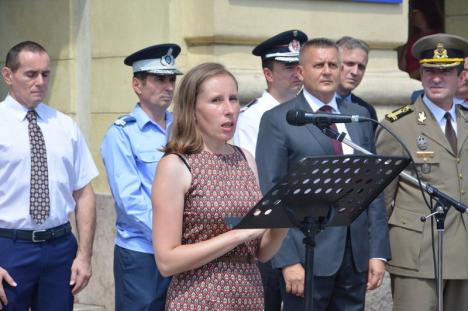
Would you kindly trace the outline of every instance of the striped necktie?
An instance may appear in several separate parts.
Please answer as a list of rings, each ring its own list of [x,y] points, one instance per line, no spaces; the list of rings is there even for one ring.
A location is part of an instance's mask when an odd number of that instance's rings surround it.
[[[343,155],[343,151],[341,142],[337,140],[333,139],[330,138],[334,150],[336,155]],[[320,112],[331,113],[332,113],[332,108],[328,105],[323,105],[319,110]],[[335,123],[332,123],[329,127],[336,131],[337,131],[337,127]]]

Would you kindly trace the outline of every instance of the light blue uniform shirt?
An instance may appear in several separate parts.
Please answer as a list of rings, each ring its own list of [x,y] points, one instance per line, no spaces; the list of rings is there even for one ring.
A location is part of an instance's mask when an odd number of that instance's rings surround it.
[[[163,154],[161,150],[167,143],[168,131],[172,122],[172,113],[166,111],[166,129],[160,127],[157,123],[153,122],[141,108],[138,103],[130,114],[119,119],[109,128],[101,147],[101,154],[106,170],[111,191],[115,201],[116,217],[116,238],[115,242],[118,246],[135,251],[147,253],[153,253],[152,240],[152,217],[151,188],[157,165]]]
[[[430,100],[425,94],[423,97],[423,101],[426,106],[430,110],[442,131],[445,135],[445,129],[447,121],[445,117],[445,115],[446,111],[441,108]],[[451,123],[454,130],[455,134],[457,134],[457,122],[456,107],[456,103],[454,99],[454,103],[451,108],[448,112],[450,113],[451,117]]]

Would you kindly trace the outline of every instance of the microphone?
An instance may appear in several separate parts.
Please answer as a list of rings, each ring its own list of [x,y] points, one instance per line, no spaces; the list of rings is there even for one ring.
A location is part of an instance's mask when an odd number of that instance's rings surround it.
[[[369,118],[364,117],[357,115],[347,115],[324,113],[308,113],[302,110],[288,110],[286,117],[287,122],[291,125],[300,126],[311,123],[315,125],[319,125],[335,123],[345,123],[364,122],[369,121]]]

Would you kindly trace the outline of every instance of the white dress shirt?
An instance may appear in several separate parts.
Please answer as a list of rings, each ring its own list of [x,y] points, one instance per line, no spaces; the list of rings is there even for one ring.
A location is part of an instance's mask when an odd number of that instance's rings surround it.
[[[314,113],[317,113],[320,108],[326,104],[331,107],[333,113],[337,114],[341,114],[338,107],[336,100],[336,94],[329,103],[324,103],[304,89],[303,92],[306,100]],[[336,123],[337,131],[340,133],[344,133],[346,134],[345,138],[352,141],[351,137],[350,137],[346,127],[344,123]],[[341,142],[343,153],[344,155],[349,154],[353,154],[354,152],[353,148]]]
[[[44,136],[47,154],[48,174],[50,198],[50,214],[43,224],[39,225],[32,220],[29,210],[30,190],[31,160],[28,124],[26,117],[27,109],[9,95],[0,104],[0,228],[33,230],[53,228],[67,222],[70,214],[74,211],[76,205],[73,196],[73,192],[82,188],[98,175],[97,169],[84,139],[76,123],[69,117],[64,114],[41,103],[35,109],[38,115],[37,122]]]
[[[243,109],[240,114],[238,119],[235,133],[233,139],[233,143],[238,146],[247,150],[255,157],[255,153],[260,122],[264,113],[280,104],[272,95],[265,90],[260,98],[259,98],[250,106]]]

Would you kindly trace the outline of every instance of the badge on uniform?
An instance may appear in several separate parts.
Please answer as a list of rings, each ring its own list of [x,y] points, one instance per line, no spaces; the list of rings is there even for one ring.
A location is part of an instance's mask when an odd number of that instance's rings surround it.
[[[419,150],[427,150],[428,146],[428,142],[426,137],[422,135],[420,135],[417,139],[417,146]]]
[[[385,118],[390,122],[394,122],[401,118],[402,117],[407,115],[413,112],[413,110],[411,107],[411,105],[406,105],[406,106],[399,108],[395,110],[390,113],[386,114]]]
[[[173,66],[174,64],[174,57],[172,55],[173,49],[171,48],[169,48],[167,54],[162,57],[161,60],[161,64],[164,66]]]
[[[428,163],[424,163],[421,167],[421,172],[425,174],[429,174],[431,171],[431,167]]]
[[[289,43],[288,48],[291,52],[299,52],[301,47],[301,45],[299,41],[295,39],[294,39]]]
[[[421,166],[420,168],[422,173],[427,174],[429,174],[431,171],[431,166],[427,161],[429,158],[433,158],[434,154],[434,151],[416,151],[416,157],[421,158],[422,158],[424,162]],[[425,147],[427,148],[427,144]]]
[[[424,124],[426,119],[427,119],[427,117],[424,111],[420,111],[422,112],[418,112],[418,119],[417,117],[418,123],[423,124]]]
[[[113,124],[119,126],[123,127],[124,126],[128,123],[130,122],[134,122],[136,121],[135,117],[134,117],[130,115],[124,115],[115,120]]]

